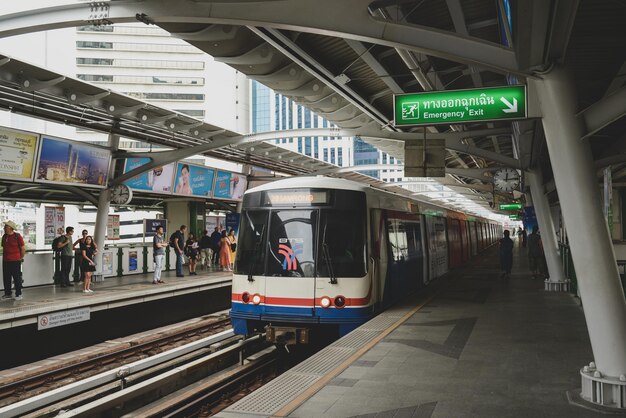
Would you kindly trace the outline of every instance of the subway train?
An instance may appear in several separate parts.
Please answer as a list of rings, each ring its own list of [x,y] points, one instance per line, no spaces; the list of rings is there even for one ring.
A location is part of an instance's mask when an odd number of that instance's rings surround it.
[[[244,194],[232,287],[232,304],[230,315],[235,333],[245,335],[265,332],[268,341],[289,345],[308,342],[322,334],[342,336],[359,326],[409,293],[418,291],[452,268],[458,267],[496,241],[501,234],[502,226],[492,221],[474,217],[348,180],[317,176],[288,178],[250,189]]]

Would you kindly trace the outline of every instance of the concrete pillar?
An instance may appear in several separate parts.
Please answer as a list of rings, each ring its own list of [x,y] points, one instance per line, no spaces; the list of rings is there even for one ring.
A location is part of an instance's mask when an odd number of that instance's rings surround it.
[[[102,254],[103,256],[108,217],[110,206],[110,192],[108,188],[100,193],[98,204],[94,234],[94,240],[99,250],[96,256],[96,268],[98,273],[102,273]],[[108,140],[108,147],[113,153],[119,149],[119,136],[117,135],[110,134]],[[115,160],[113,160],[109,171],[108,181],[113,177],[115,168]]]
[[[534,206],[541,235],[549,276],[548,281],[551,283],[546,283],[546,290],[568,291],[567,281],[564,274],[562,264],[558,252],[558,246],[553,222],[547,197],[544,192],[543,179],[539,169],[537,169],[526,173],[526,178],[531,189],[532,200]]]
[[[590,146],[587,140],[580,140],[585,131],[582,121],[576,117],[578,103],[574,84],[569,74],[561,68],[554,68],[550,72],[541,75],[541,79],[528,81],[537,84],[536,89],[543,116],[542,122],[564,220],[568,231],[572,253],[595,361],[581,372],[583,383],[583,398],[594,401],[594,387],[599,387],[603,382],[591,386],[589,382],[609,376],[614,388],[620,385],[620,375],[624,380],[621,384],[626,385],[626,303],[620,282],[614,251],[602,210],[597,178]],[[597,403],[618,406],[619,401],[602,401]],[[600,392],[617,392],[608,390]]]

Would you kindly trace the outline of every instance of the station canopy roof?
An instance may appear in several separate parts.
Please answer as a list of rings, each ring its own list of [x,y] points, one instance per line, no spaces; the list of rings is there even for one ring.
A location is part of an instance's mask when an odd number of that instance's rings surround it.
[[[73,5],[0,17],[0,36],[64,26],[99,25],[136,21],[156,25],[329,120],[342,130],[349,130],[399,160],[404,161],[404,143],[397,135],[415,134],[417,138],[457,133],[457,141],[446,141],[446,184],[467,184],[484,207],[492,197],[486,197],[494,170],[508,165],[522,170],[541,168],[551,199],[557,199],[536,102],[529,101],[532,119],[514,122],[484,122],[404,128],[393,127],[393,94],[525,84],[528,77],[538,77],[554,65],[570,67],[577,87],[580,114],[611,96],[624,92],[626,61],[625,6],[609,0],[549,1],[436,0],[428,1],[384,0],[321,0],[232,2],[116,1]],[[293,175],[333,171],[329,164],[265,143],[247,143],[245,136],[106,90],[7,58],[0,68],[0,107],[22,113],[174,148],[188,147],[212,141],[215,147],[202,154]],[[599,169],[611,162],[615,183],[626,177],[626,141],[621,140],[626,127],[622,111],[608,123],[600,123],[588,134]],[[411,193],[363,175],[336,171],[330,175],[347,176],[401,193]],[[36,80],[25,87],[25,79]]]

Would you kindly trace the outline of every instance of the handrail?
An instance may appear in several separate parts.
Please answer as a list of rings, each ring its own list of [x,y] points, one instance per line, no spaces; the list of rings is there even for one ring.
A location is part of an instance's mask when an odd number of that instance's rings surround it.
[[[105,244],[104,248],[105,250],[119,248],[136,248],[151,247],[153,243],[147,243],[139,242],[137,243],[132,243],[110,244]],[[52,253],[53,251],[48,248],[43,249],[26,249],[25,253]]]

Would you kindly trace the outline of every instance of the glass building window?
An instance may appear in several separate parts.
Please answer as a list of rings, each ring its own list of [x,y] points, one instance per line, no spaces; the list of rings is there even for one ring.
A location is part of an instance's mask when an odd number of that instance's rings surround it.
[[[123,84],[148,84],[181,85],[204,85],[206,80],[202,77],[185,77],[141,76],[111,75],[83,74],[78,74],[77,78],[85,81],[92,82],[114,83]]]
[[[135,92],[125,92],[124,94],[140,99],[145,100],[174,100],[197,101],[202,101],[206,98],[204,94],[194,94],[172,93],[157,93]]]
[[[331,149],[331,164],[335,164],[336,158],[336,151],[333,147],[333,149]]]
[[[338,147],[337,152],[338,165],[341,166],[343,165],[343,152],[342,148],[339,148]]]
[[[329,152],[328,148],[324,148],[323,151],[323,161],[328,162]]]
[[[174,110],[176,111],[187,115],[193,117],[204,118],[205,114],[205,110],[199,109],[186,109],[184,110]]]
[[[188,70],[200,70],[204,69],[204,62],[198,61],[180,61],[158,60],[123,59],[95,58],[88,58],[78,57],[76,60],[77,65],[111,66],[116,67],[143,68],[175,69]]]

